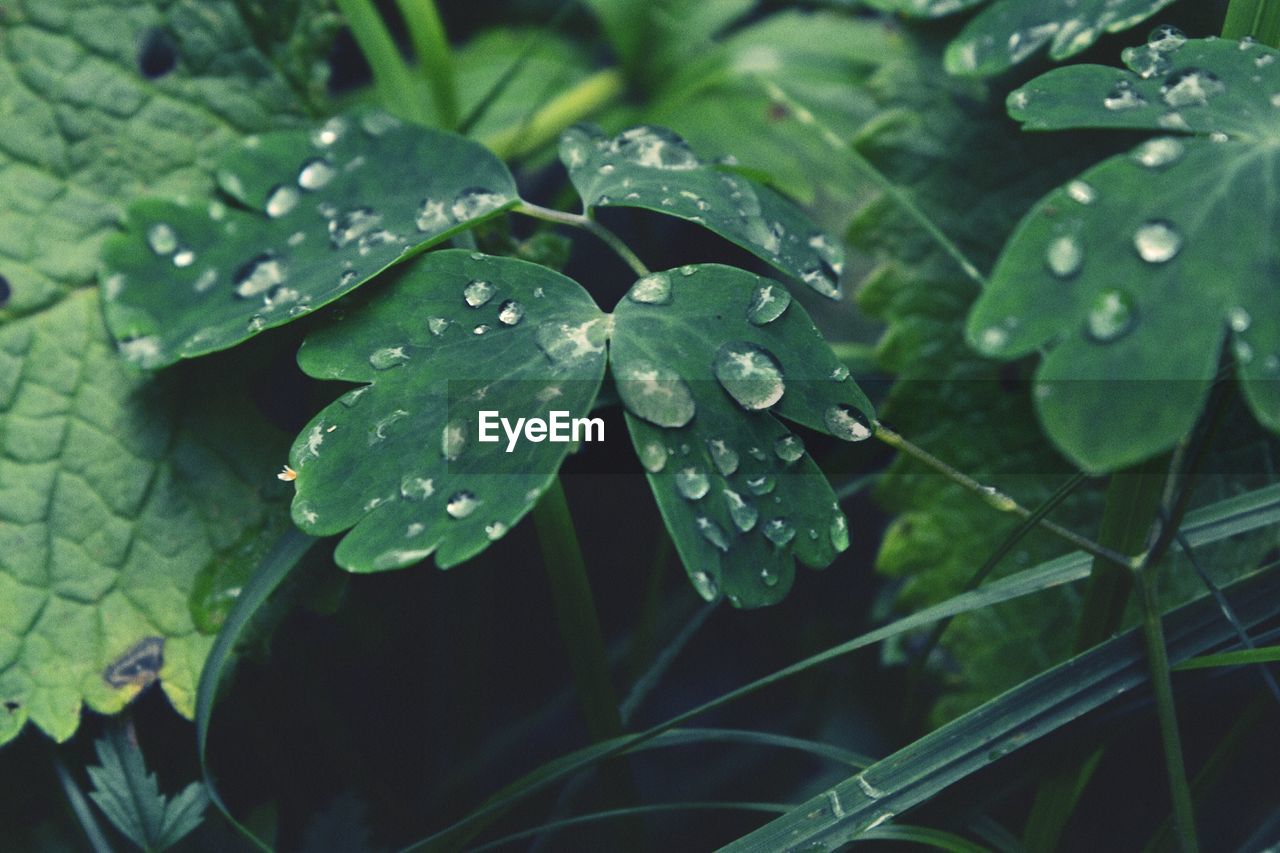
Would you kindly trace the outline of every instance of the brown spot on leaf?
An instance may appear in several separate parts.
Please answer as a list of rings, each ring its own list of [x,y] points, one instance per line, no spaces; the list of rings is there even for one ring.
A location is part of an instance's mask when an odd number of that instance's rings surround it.
[[[115,661],[108,665],[103,673],[104,680],[112,687],[120,688],[130,686],[145,687],[157,679],[164,660],[163,655],[164,637],[143,637]]]

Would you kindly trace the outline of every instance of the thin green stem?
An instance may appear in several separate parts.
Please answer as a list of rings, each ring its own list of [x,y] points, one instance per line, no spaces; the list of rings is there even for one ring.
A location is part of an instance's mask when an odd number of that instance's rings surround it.
[[[96,820],[85,796],[60,757],[55,754],[53,758],[53,766],[65,796],[94,853],[114,853],[104,833]]]
[[[1230,0],[1222,31],[1222,37],[1239,39],[1248,36],[1264,44],[1274,47],[1280,46],[1280,3],[1275,0]]]
[[[986,280],[977,267],[934,221],[917,206],[914,201],[852,145],[815,116],[813,112],[795,99],[772,81],[760,79],[760,83],[772,100],[786,107],[795,120],[814,129],[822,140],[835,150],[848,157],[879,189],[914,220],[960,268],[966,276],[981,287],[985,287]]]
[[[434,0],[396,0],[405,22],[419,63],[419,73],[428,85],[439,122],[446,130],[458,127],[460,109],[451,46]]]
[[[585,215],[569,213],[523,201],[511,211],[546,221],[576,227],[591,233],[607,245],[640,277],[648,275],[650,271],[634,252],[615,234],[597,221]]]
[[[1172,668],[1176,671],[1242,666],[1280,661],[1280,646],[1271,645],[1258,647],[1254,646],[1245,649],[1199,656],[1188,659]]]
[[[533,515],[550,583],[559,628],[567,650],[574,679],[586,719],[588,731],[593,741],[601,741],[622,734],[622,724],[617,701],[609,676],[608,657],[582,554],[562,485],[557,478],[535,507]]]
[[[625,90],[625,81],[621,72],[614,67],[594,73],[546,104],[527,120],[480,140],[503,159],[516,158],[536,151],[556,139],[568,127],[584,119],[620,98]]]
[[[1135,583],[1142,612],[1142,624],[1148,659],[1173,809],[1174,822],[1180,846],[1184,853],[1197,853],[1198,847],[1191,794],[1183,757],[1170,674],[1170,668],[1161,615],[1153,581],[1146,576],[1149,568],[1145,565],[1134,572]]]
[[[418,85],[413,74],[401,55],[386,25],[371,0],[337,0],[337,6],[345,18],[353,36],[372,70],[375,90],[381,103],[388,109],[419,123],[428,123],[430,119],[426,106],[419,97]]]
[[[1008,495],[990,486],[985,486],[902,436],[882,423],[876,422],[874,435],[893,448],[909,455],[942,474],[952,481],[975,494],[995,510],[1011,513],[1025,519],[1032,517],[1033,513]],[[1037,520],[1037,525],[1056,535],[1096,558],[1126,569],[1133,567],[1133,560],[1105,545],[1097,543],[1045,518]]]

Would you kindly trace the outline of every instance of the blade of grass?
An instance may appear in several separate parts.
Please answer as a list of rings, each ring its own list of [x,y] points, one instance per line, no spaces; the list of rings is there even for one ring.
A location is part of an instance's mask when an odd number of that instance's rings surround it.
[[[397,0],[397,5],[405,21],[417,57],[420,76],[426,81],[440,126],[449,131],[458,127],[459,104],[452,52],[445,29],[434,0]]]
[[[1139,630],[1131,630],[1044,672],[922,738],[729,845],[723,851],[767,851],[821,844],[827,849],[852,840],[1013,751],[1060,728],[1150,679],[1145,650]],[[1182,661],[1232,637],[1231,628],[1223,623],[1212,600],[1205,596],[1170,613],[1166,621],[1169,659]],[[1255,572],[1228,588],[1243,622],[1253,624],[1280,614],[1280,572],[1271,570]]]
[[[1280,661],[1280,646],[1266,646],[1198,656],[1185,661],[1172,668],[1177,671],[1227,667],[1234,667]]]
[[[216,788],[207,763],[208,735],[219,685],[234,659],[235,646],[253,617],[317,540],[291,527],[275,544],[244,588],[215,639],[198,681],[195,716],[198,758],[204,783],[211,800],[231,825],[258,849],[271,853],[272,848],[234,818]]]
[[[556,140],[566,128],[586,118],[621,97],[625,90],[625,81],[621,72],[615,68],[607,68],[592,74],[546,104],[528,120],[480,140],[484,144],[505,160],[529,154]]]
[[[385,23],[371,0],[336,0],[336,4],[346,20],[353,36],[372,71],[375,90],[382,105],[390,111],[421,124],[429,124],[431,119],[425,104],[419,96],[419,88],[415,77],[401,55]]]
[[[785,679],[868,646],[928,625],[939,619],[1025,596],[1088,577],[1090,562],[1089,554],[1075,552],[1007,577],[970,592],[962,594],[799,661],[684,712],[642,732],[591,746],[548,762],[496,792],[484,805],[456,822],[405,848],[403,852],[453,849],[498,818],[514,804],[585,768],[633,749],[698,716],[724,706]],[[1274,485],[1215,503],[1188,515],[1185,530],[1189,541],[1198,546],[1280,522],[1280,485]]]
[[[1237,39],[1250,36],[1265,44],[1274,47],[1280,46],[1280,5],[1273,0],[1230,0],[1222,31],[1222,37]]]
[[[59,782],[71,808],[94,853],[113,853],[112,848],[96,819],[87,799],[61,759],[54,753],[53,766]]]
[[[989,853],[988,848],[957,835],[933,828],[901,824],[888,824],[863,833],[859,840],[874,841],[873,840],[907,842],[934,849],[948,851],[952,853]]]

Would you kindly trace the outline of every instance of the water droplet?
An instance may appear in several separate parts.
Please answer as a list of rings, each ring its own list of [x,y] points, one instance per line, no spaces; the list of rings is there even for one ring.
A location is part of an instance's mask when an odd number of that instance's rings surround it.
[[[266,214],[272,218],[278,218],[290,212],[297,204],[300,198],[300,194],[294,186],[283,184],[275,186],[268,195],[265,207]]]
[[[728,446],[724,439],[709,439],[707,443],[708,451],[716,468],[722,476],[727,477],[735,473],[739,465],[739,454]]]
[[[482,280],[473,280],[463,289],[463,297],[466,304],[472,308],[478,308],[484,305],[492,298],[496,291],[495,287],[492,283]]]
[[[1149,79],[1159,74],[1166,74],[1173,65],[1167,53],[1148,45],[1144,45],[1140,47],[1128,47],[1121,51],[1121,59],[1128,67],[1143,79]]]
[[[453,224],[448,215],[444,201],[427,198],[421,202],[415,220],[416,227],[421,232],[435,233],[448,230]]]
[[[399,237],[393,232],[383,229],[379,229],[360,236],[357,242],[358,253],[363,256],[377,248],[399,242]]]
[[[1164,220],[1150,220],[1138,226],[1133,239],[1135,248],[1142,259],[1150,263],[1165,263],[1175,257],[1182,247],[1182,238],[1172,224]]]
[[[729,548],[729,539],[727,535],[717,522],[704,516],[699,516],[696,520],[697,527],[705,539],[722,552],[727,552]]]
[[[492,327],[487,324],[479,324],[473,328],[473,334],[477,336],[483,335],[490,331]]]
[[[331,243],[336,248],[343,248],[373,231],[380,224],[382,217],[369,207],[357,207],[344,212],[329,221],[328,228]]]
[[[414,475],[407,475],[401,479],[400,488],[400,495],[407,500],[419,501],[424,500],[432,496],[435,492],[433,479]]]
[[[146,233],[147,241],[152,251],[158,255],[169,255],[177,249],[178,241],[177,234],[171,226],[163,223],[158,223],[151,226]]]
[[[1103,100],[1104,107],[1109,110],[1116,111],[1138,108],[1146,105],[1147,101],[1134,87],[1128,79],[1120,79],[1115,84]]]
[[[1089,312],[1086,321],[1086,333],[1095,341],[1106,343],[1117,339],[1129,331],[1136,319],[1136,311],[1131,298],[1124,291],[1108,290],[1099,294]]]
[[[639,450],[639,456],[642,466],[651,473],[659,473],[664,469],[668,458],[668,452],[661,444],[655,441],[650,441],[642,445]]]
[[[1145,167],[1152,168],[1163,168],[1173,164],[1182,158],[1185,151],[1183,144],[1178,140],[1172,137],[1158,137],[1146,141],[1137,147],[1133,153],[1134,160]]]
[[[1076,202],[1082,205],[1090,205],[1097,199],[1097,191],[1093,186],[1082,180],[1077,179],[1070,182],[1066,185],[1066,191],[1069,197]]]
[[[767,539],[779,547],[783,546],[790,542],[795,536],[795,528],[785,517],[780,517],[769,520],[763,527],[762,531]]]
[[[1077,238],[1071,235],[1059,235],[1051,240],[1046,248],[1045,259],[1046,266],[1053,275],[1059,278],[1070,278],[1077,274],[1083,265],[1084,255],[1083,246]]]
[[[641,360],[632,360],[614,366],[614,374],[619,395],[627,409],[635,415],[659,426],[674,427],[684,426],[693,418],[696,408],[692,395],[686,383],[672,370]]]
[[[520,322],[524,315],[524,308],[520,303],[514,300],[506,300],[501,304],[498,317],[499,321],[504,325],[509,326],[515,326]]]
[[[709,490],[710,486],[709,480],[706,474],[697,468],[693,467],[688,467],[677,472],[674,477],[676,488],[680,495],[688,500],[694,501],[699,500],[705,496]]]
[[[747,490],[756,496],[762,496],[771,493],[774,489],[776,485],[776,478],[771,475],[766,474],[746,479]]]
[[[333,145],[345,132],[347,128],[346,121],[339,117],[333,117],[327,121],[312,134],[312,143],[317,147],[327,147]]]
[[[715,600],[719,594],[718,584],[710,575],[702,571],[696,571],[690,574],[690,579],[699,595],[705,600],[709,602]]]
[[[724,344],[718,350],[713,363],[713,368],[718,381],[740,406],[748,410],[761,410],[776,404],[783,396],[785,389],[781,367],[767,350],[748,342],[737,341]]]
[[[461,490],[451,495],[445,507],[447,514],[454,519],[462,519],[470,516],[481,503],[471,491]]]
[[[1206,105],[1211,97],[1218,95],[1226,89],[1225,85],[1214,73],[1201,69],[1187,68],[1175,72],[1167,77],[1160,90],[1162,99],[1170,106],[1176,108]]]
[[[400,365],[410,359],[403,346],[396,347],[387,347],[376,350],[369,356],[369,362],[375,369],[384,370]]]
[[[834,299],[840,298],[842,292],[837,282],[836,278],[821,268],[815,267],[803,270],[800,277],[806,285],[827,298]]]
[[[509,202],[508,197],[503,194],[479,187],[470,187],[459,192],[450,207],[450,211],[455,220],[461,222],[476,219],[501,208]]]
[[[538,327],[535,333],[535,341],[551,361],[559,363],[572,363],[588,357],[603,353],[610,322],[606,317],[576,324],[560,323],[546,323]]]
[[[433,336],[441,336],[452,322],[446,318],[439,317],[432,317],[428,319],[428,329]]]
[[[747,312],[747,318],[753,325],[762,326],[772,322],[782,315],[787,309],[791,303],[791,297],[788,291],[779,284],[763,284],[755,290],[752,300]]]
[[[637,280],[628,293],[628,298],[634,302],[644,304],[665,305],[671,301],[671,284],[667,273],[654,273]]]
[[[371,136],[380,137],[393,130],[402,127],[402,122],[392,114],[380,110],[366,113],[361,116],[360,123],[363,130]]]
[[[491,541],[495,541],[505,535],[508,529],[507,525],[499,521],[493,521],[486,525],[484,529],[486,537]]]
[[[868,417],[855,407],[845,404],[829,407],[824,414],[824,422],[831,434],[843,440],[855,442],[865,440],[873,434]]]
[[[690,170],[698,167],[702,164],[683,139],[667,129],[648,126],[639,126],[627,130],[605,144],[605,150],[609,153],[618,154],[632,163],[645,168],[664,170]]]
[[[1184,33],[1176,27],[1166,24],[1154,28],[1148,36],[1148,45],[1157,50],[1166,53],[1176,51],[1184,45],[1187,39]]]
[[[342,272],[339,279],[339,285],[344,288],[353,285],[358,276],[354,269],[347,269]]]
[[[302,165],[297,177],[297,184],[303,189],[310,191],[321,189],[331,181],[338,172],[324,158],[315,158],[309,160]]]
[[[196,255],[192,249],[185,247],[180,247],[174,254],[172,258],[172,262],[176,268],[183,268],[191,266],[196,261]]]
[[[193,288],[196,292],[201,293],[206,292],[216,284],[218,279],[217,272],[213,269],[206,269],[197,278],[193,284]]]
[[[780,576],[769,567],[763,567],[760,572],[760,577],[765,586],[771,588],[777,586],[780,580]]]
[[[142,336],[120,341],[118,345],[118,352],[126,361],[144,368],[155,367],[163,358],[163,353],[158,336]]]
[[[829,526],[829,536],[832,545],[837,552],[842,552],[848,549],[850,543],[847,520],[843,513],[836,508]]]
[[[1254,65],[1260,69],[1265,68],[1275,63],[1276,59],[1276,54],[1272,53],[1264,53],[1255,58]]]
[[[774,446],[776,455],[785,463],[791,464],[803,457],[805,451],[803,443],[799,438],[793,435],[786,435],[777,439]]]
[[[441,443],[441,453],[443,458],[448,461],[456,461],[462,454],[466,447],[468,439],[468,429],[465,421],[455,421],[446,425],[442,430]]]
[[[1246,331],[1250,328],[1252,320],[1248,311],[1242,307],[1238,306],[1231,309],[1228,313],[1228,320],[1230,327],[1234,332],[1241,333]]]
[[[748,532],[755,526],[758,516],[757,509],[736,492],[726,488],[723,493],[731,519],[740,532]]]
[[[874,785],[866,778],[864,773],[860,773],[855,777],[864,795],[873,800],[879,799],[884,796],[884,791]]]
[[[240,268],[233,277],[236,295],[242,298],[249,298],[258,296],[283,283],[286,277],[286,269],[282,260],[273,252],[268,251],[256,256]]]

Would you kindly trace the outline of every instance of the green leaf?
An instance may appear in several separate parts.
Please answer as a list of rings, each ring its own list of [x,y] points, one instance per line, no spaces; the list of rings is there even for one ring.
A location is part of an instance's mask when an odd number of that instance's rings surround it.
[[[1055,667],[914,742],[723,849],[730,851],[772,850],[814,844],[826,849],[844,844],[1020,748],[1063,727],[1120,694],[1143,685],[1149,680],[1145,651],[1138,631],[1131,631]],[[1235,636],[1230,625],[1222,619],[1215,602],[1206,596],[1166,616],[1166,631],[1170,660],[1177,663]],[[1242,620],[1251,625],[1280,613],[1280,573],[1260,572],[1232,586],[1232,600],[1240,605]]]
[[[606,318],[577,283],[547,269],[518,260],[448,250],[431,253],[405,270],[370,302],[308,338],[299,354],[299,365],[312,377],[364,383],[313,418],[294,443],[290,462],[297,472],[293,519],[307,533],[326,536],[354,527],[337,548],[336,561],[353,571],[375,571],[418,563],[434,551],[438,566],[448,569],[481,551],[523,517],[552,480],[570,448],[569,443],[521,440],[512,448],[495,420],[493,444],[481,440],[478,412],[488,409],[506,418],[550,418],[550,411],[568,412],[571,419],[586,416],[598,391],[605,367]]]
[[[117,728],[94,743],[100,765],[86,769],[95,788],[89,795],[117,829],[144,851],[158,853],[174,845],[200,825],[210,800],[202,784],[193,782],[171,799],[160,793],[155,774],[148,773],[140,748],[124,730]]]
[[[844,249],[817,229],[801,210],[780,195],[733,172],[704,163],[677,134],[662,128],[642,124],[610,138],[597,128],[584,126],[573,127],[562,136],[559,155],[587,209],[611,206],[644,208],[697,223],[742,247],[789,276],[800,280],[822,295],[834,299],[840,296],[839,279],[844,267]]]
[[[278,68],[290,49],[245,23],[235,2],[170,3],[41,1],[6,3],[0,14],[0,174],[0,277],[11,297],[0,309],[0,599],[0,744],[14,738],[28,720],[59,741],[75,734],[82,707],[113,714],[156,679],[178,712],[191,716],[196,681],[211,639],[201,634],[189,600],[200,573],[219,560],[233,571],[252,556],[255,542],[275,538],[287,520],[271,463],[285,457],[284,437],[262,424],[250,403],[215,365],[148,381],[120,361],[103,326],[97,294],[82,288],[92,283],[99,247],[123,217],[123,206],[144,191],[198,196],[210,190],[209,168],[216,156],[246,133],[301,123],[305,103]],[[281,10],[282,26],[326,29],[303,11]],[[307,49],[324,52],[318,39]]]
[[[946,70],[952,74],[987,77],[996,75],[1030,58],[1047,45],[1052,60],[1063,60],[1086,50],[1106,34],[1124,31],[1149,18],[1174,0],[995,0],[973,17],[947,48],[945,56]],[[868,5],[917,17],[937,18],[982,4],[986,0],[866,0]]]
[[[1048,347],[1036,373],[1036,406],[1047,433],[1076,463],[1091,471],[1111,470],[1151,456],[1179,442],[1198,418],[1224,342],[1230,340],[1246,396],[1257,419],[1272,430],[1280,429],[1280,303],[1273,286],[1280,259],[1273,236],[1280,212],[1274,195],[1280,113],[1273,100],[1280,87],[1276,50],[1224,40],[1186,41],[1168,30],[1147,47],[1126,54],[1134,73],[1097,66],[1075,66],[1050,72],[1010,95],[1011,112],[1029,128],[1106,127],[1185,130],[1186,136],[1153,138],[1126,154],[1115,155],[1042,199],[1010,239],[966,328],[973,345],[992,357],[1015,358]]]
[[[396,263],[517,203],[517,190],[508,169],[486,149],[459,136],[403,124],[383,112],[333,118],[313,131],[290,131],[253,137],[223,160],[217,174],[222,188],[243,206],[147,199],[130,207],[130,229],[104,246],[106,317],[125,357],[146,369],[226,348],[319,308]]]
[[[616,309],[610,345],[611,371],[628,412],[627,423],[667,526],[697,591],[710,601],[723,593],[735,606],[757,607],[781,600],[793,581],[795,560],[823,568],[848,546],[848,528],[830,487],[799,439],[778,421],[778,416],[852,442],[869,437],[874,414],[869,402],[814,327],[806,313],[781,284],[728,266],[704,265],[651,274],[637,282]]]

